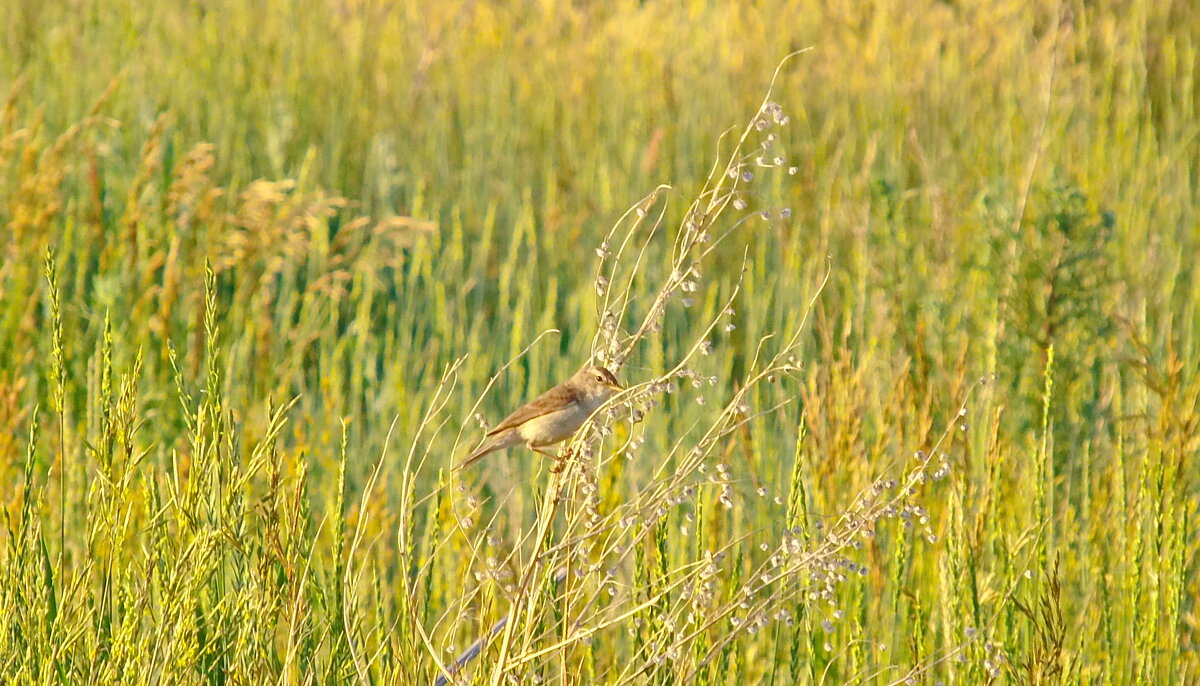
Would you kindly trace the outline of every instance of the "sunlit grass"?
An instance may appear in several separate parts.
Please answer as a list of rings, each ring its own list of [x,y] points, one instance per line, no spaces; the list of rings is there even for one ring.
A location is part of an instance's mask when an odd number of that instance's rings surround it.
[[[460,683],[875,683],[1188,683],[1200,679],[1196,516],[1200,501],[1200,283],[1195,272],[1197,12],[1163,3],[881,3],[597,3],[177,2],[136,4],[16,0],[0,35],[0,474],[6,521],[0,536],[0,681],[19,683],[295,682],[424,684],[452,672]],[[559,477],[527,450],[493,455],[463,475],[448,474],[489,425],[596,353],[636,389],[572,447],[581,458]],[[764,112],[759,106],[782,56],[812,46],[783,65]]]

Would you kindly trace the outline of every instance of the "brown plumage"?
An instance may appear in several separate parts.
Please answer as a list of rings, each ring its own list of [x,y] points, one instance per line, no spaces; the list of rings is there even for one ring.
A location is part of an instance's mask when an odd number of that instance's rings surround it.
[[[565,406],[578,400],[579,394],[572,388],[566,385],[558,385],[544,392],[528,403],[520,407],[505,418],[498,425],[487,432],[486,436],[492,436],[508,429],[517,427],[529,420],[543,415]]]
[[[544,452],[538,449],[571,437],[593,412],[621,388],[615,376],[603,367],[585,366],[565,382],[546,391],[513,412],[487,433],[488,439],[454,468],[459,470],[469,466],[489,453],[522,443],[536,452]]]

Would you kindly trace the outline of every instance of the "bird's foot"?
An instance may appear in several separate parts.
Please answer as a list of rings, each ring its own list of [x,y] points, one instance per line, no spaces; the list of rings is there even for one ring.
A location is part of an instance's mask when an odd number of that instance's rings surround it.
[[[555,464],[550,470],[552,474],[560,474],[566,469],[568,462],[573,456],[573,452],[568,448],[564,448],[559,455],[555,457]]]

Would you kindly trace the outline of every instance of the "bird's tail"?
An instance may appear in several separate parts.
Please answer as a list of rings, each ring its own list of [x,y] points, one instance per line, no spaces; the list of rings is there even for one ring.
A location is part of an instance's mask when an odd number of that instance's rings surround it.
[[[465,469],[492,452],[509,446],[509,436],[503,434],[491,437],[465,459],[458,463],[453,468],[454,471],[459,471]]]

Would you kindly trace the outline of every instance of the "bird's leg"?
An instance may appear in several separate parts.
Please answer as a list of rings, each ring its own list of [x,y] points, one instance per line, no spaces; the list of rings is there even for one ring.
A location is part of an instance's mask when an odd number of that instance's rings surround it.
[[[527,446],[529,449],[542,455],[558,460],[559,456],[556,454],[543,449],[531,443],[527,444]]]
[[[563,456],[542,449],[530,443],[528,444],[528,448],[538,453],[551,458],[556,462],[551,469],[551,473],[556,474],[561,473],[565,464]]]

